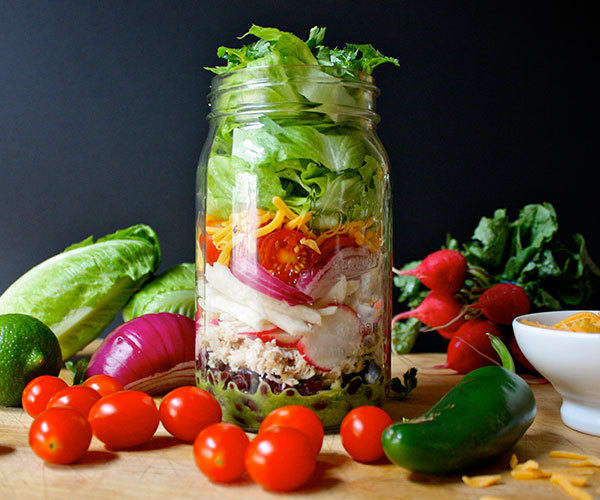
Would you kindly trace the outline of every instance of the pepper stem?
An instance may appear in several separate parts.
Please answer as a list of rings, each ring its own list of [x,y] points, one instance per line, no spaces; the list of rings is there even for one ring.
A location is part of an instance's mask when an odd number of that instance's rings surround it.
[[[491,344],[494,349],[498,355],[502,363],[502,367],[511,372],[514,373],[516,372],[514,362],[510,353],[506,345],[497,337],[490,333],[487,333],[488,337],[490,338]]]

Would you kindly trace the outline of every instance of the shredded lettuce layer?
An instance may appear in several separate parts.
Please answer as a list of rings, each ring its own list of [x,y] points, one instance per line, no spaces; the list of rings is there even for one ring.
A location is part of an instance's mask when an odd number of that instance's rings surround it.
[[[221,112],[207,164],[207,213],[220,218],[228,217],[241,190],[248,192],[248,180],[253,179],[255,202],[260,209],[275,210],[272,201],[274,195],[282,198],[286,204],[301,212],[311,210],[315,215],[311,222],[314,229],[325,229],[347,221],[364,219],[378,215],[384,194],[384,153],[373,138],[357,120],[348,118],[349,110],[371,110],[373,88],[367,85],[364,75],[370,75],[375,67],[386,62],[398,65],[397,59],[384,56],[369,44],[346,44],[344,48],[329,48],[322,44],[326,28],[313,27],[306,43],[291,33],[253,25],[247,34],[256,36],[258,41],[240,48],[219,47],[218,55],[227,61],[227,65],[205,69],[227,77],[226,91],[217,93],[212,103],[215,113]],[[249,105],[272,108],[258,119],[237,119],[235,112]],[[270,112],[279,105],[286,109],[281,112]],[[273,83],[265,85],[253,85],[260,80]],[[351,84],[357,79],[368,86]]]
[[[357,77],[362,73],[370,76],[374,69],[381,64],[390,63],[399,66],[397,59],[383,55],[370,44],[356,44],[348,43],[342,48],[329,48],[323,44],[326,28],[314,26],[310,31],[308,40],[305,42],[293,34],[275,28],[252,25],[249,32],[238,38],[242,39],[249,35],[255,35],[259,40],[251,44],[238,48],[230,48],[222,46],[218,48],[217,55],[227,61],[226,66],[208,67],[204,68],[220,75],[248,67],[287,65],[318,65],[331,67],[336,70],[336,76],[350,76]]]

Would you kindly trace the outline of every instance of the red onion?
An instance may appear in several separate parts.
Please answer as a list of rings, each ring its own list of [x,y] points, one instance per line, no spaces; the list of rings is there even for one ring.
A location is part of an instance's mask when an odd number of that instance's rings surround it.
[[[237,251],[234,255],[231,264],[230,269],[232,273],[238,280],[257,291],[278,300],[282,300],[291,305],[311,303],[313,299],[296,288],[269,274],[264,267],[257,262],[256,259],[251,258],[246,251]]]
[[[195,332],[194,321],[185,316],[172,313],[145,314],[119,326],[108,335],[92,357],[87,368],[86,377],[101,374],[109,375],[118,379],[126,389],[133,389],[155,394],[183,385],[193,385],[195,381]]]
[[[301,273],[296,285],[299,290],[315,299],[319,298],[332,286],[333,286],[342,275],[349,279],[355,278],[376,265],[378,254],[370,252],[367,248],[346,247],[334,253],[326,263],[322,267],[310,269]]]

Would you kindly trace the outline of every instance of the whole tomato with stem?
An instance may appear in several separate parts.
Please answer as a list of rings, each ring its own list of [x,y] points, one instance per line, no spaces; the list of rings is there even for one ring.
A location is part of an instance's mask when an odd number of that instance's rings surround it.
[[[393,424],[393,420],[387,412],[380,408],[373,406],[363,406],[354,409],[349,412],[343,420],[340,427],[340,436],[342,441],[342,445],[352,458],[360,462],[371,462],[380,459],[384,454],[381,441],[381,437],[383,432],[389,425]]]
[[[151,396],[139,391],[128,390],[110,394],[97,401],[90,411],[89,419],[94,435],[105,444],[107,448],[115,450],[133,447],[144,443],[150,440],[154,434],[159,424],[159,412]]]
[[[70,386],[55,393],[48,402],[47,407],[70,407],[80,412],[83,416],[87,418],[91,408],[102,397],[99,393],[89,387],[79,386]]]
[[[281,407],[272,411],[263,421],[259,429],[259,434],[274,427],[290,427],[298,430],[305,434],[309,441],[316,457],[319,453],[321,449],[324,436],[324,429],[321,421],[314,411],[306,407],[297,405],[288,405],[290,406]]]
[[[199,469],[211,480],[217,482],[231,482],[241,477],[245,470],[245,453],[250,442],[244,431],[236,425],[228,423],[216,423],[205,428],[198,434],[194,442],[194,458]]]
[[[29,443],[31,448],[39,457],[48,462],[58,464],[69,464],[81,458],[89,448],[92,436],[91,426],[79,411],[71,408],[59,407],[52,407],[42,412],[33,422],[29,431]]]
[[[107,375],[103,374],[99,374],[90,377],[84,381],[82,385],[90,388],[94,390],[99,393],[102,397],[112,393],[117,392],[124,390],[124,386],[119,380],[114,377]]]
[[[306,435],[297,429],[286,427],[275,427],[259,434],[249,445],[246,454],[245,461],[246,469],[253,480],[267,490],[283,492],[296,489],[305,483],[311,476],[316,464],[315,454]]]
[[[31,380],[24,389],[22,395],[22,404],[23,408],[30,416],[35,418],[47,408],[50,398],[57,392],[68,387],[67,383],[58,377],[47,375],[42,375]]]
[[[163,399],[159,408],[160,419],[167,431],[176,437],[184,441],[193,442],[202,429],[210,425],[220,422],[222,417],[222,410],[216,398],[208,392],[194,386],[183,386],[170,391]]]

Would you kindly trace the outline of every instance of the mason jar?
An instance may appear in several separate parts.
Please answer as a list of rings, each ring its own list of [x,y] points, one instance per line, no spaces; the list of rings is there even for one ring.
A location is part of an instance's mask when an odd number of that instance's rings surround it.
[[[384,400],[390,376],[391,250],[390,192],[388,159],[375,131],[378,120],[374,105],[378,90],[371,77],[353,78],[338,75],[322,66],[251,67],[214,77],[208,99],[211,107],[209,135],[200,158],[197,175],[197,223],[196,246],[197,287],[196,384],[214,394],[223,408],[223,419],[255,432],[268,412],[285,405],[303,405],[315,410],[327,430],[336,430],[348,410],[361,405],[380,405]]]

